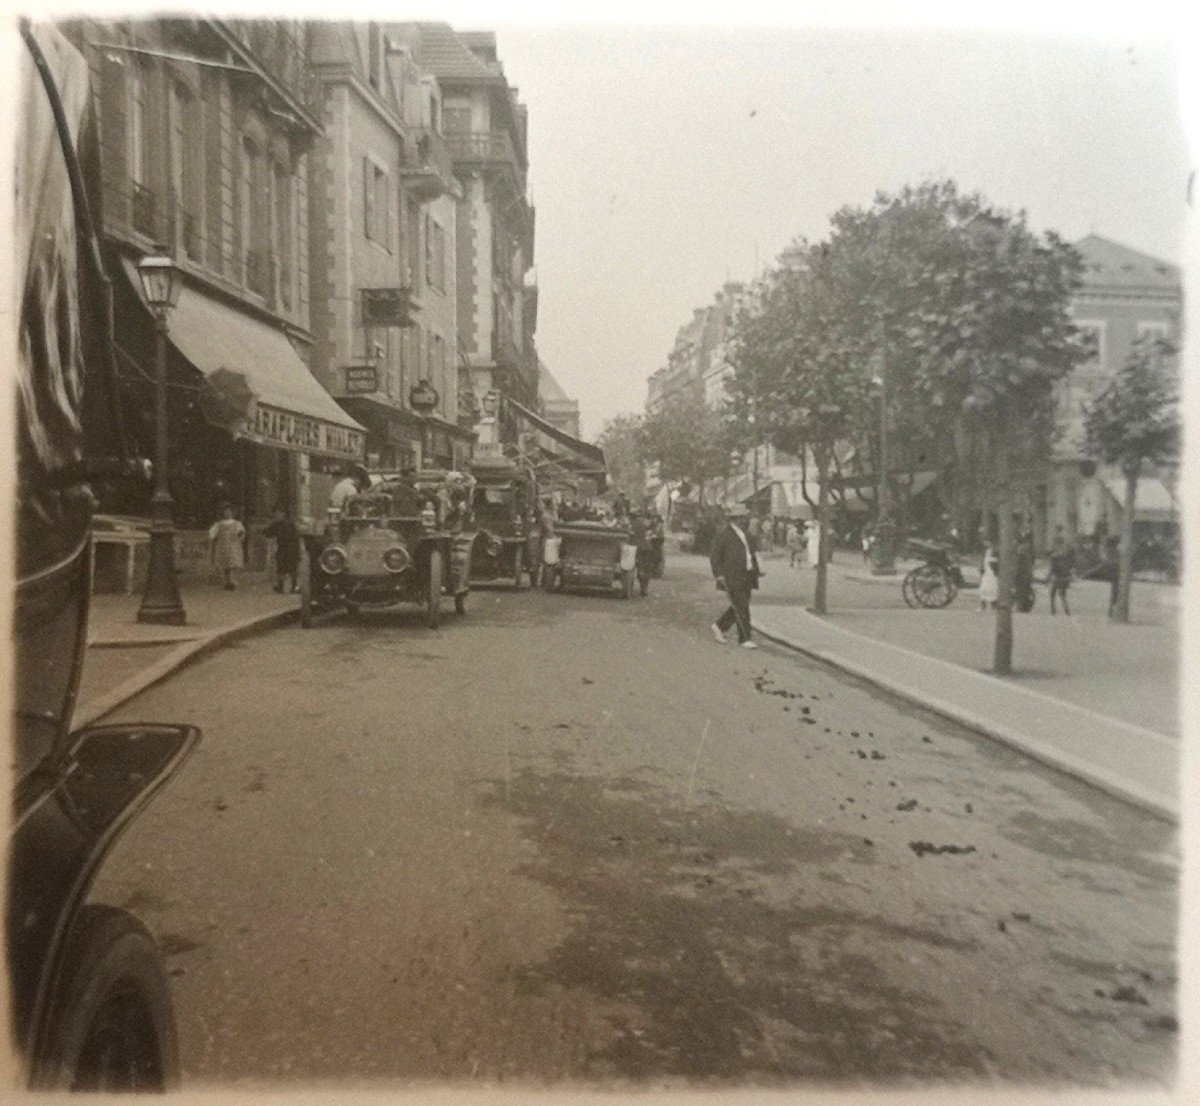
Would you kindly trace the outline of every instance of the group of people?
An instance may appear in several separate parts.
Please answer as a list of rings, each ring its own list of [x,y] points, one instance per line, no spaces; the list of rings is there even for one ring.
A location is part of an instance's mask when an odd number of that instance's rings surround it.
[[[1066,537],[1063,527],[1058,526],[1048,556],[1048,574],[1046,580],[1049,591],[1050,614],[1056,615],[1060,605],[1065,615],[1070,616],[1068,592],[1078,573],[1078,552]],[[1015,608],[1022,613],[1032,610],[1035,599],[1034,585],[1035,553],[1032,534],[1026,529],[1018,535],[1014,551],[1013,595]],[[999,597],[999,557],[994,545],[987,544],[981,566],[980,610],[994,609]],[[1116,541],[1112,540],[1105,544],[1104,559],[1095,575],[1110,582],[1109,615],[1113,613],[1117,599],[1118,581],[1118,563]]]

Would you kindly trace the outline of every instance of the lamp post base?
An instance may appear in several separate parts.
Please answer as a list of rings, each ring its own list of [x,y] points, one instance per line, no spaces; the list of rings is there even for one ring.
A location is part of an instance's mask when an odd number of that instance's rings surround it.
[[[150,540],[148,574],[144,593],[137,615],[137,622],[164,625],[183,625],[186,621],[186,614],[180,596],[175,570],[174,545],[174,528],[155,528],[151,530]]]

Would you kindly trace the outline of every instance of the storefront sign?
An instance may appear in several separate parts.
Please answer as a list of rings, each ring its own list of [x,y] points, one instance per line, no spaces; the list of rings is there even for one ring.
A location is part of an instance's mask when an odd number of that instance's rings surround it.
[[[256,409],[253,424],[246,436],[263,444],[302,452],[357,460],[362,456],[364,444],[362,432],[350,428],[339,426],[306,416],[269,407],[259,404]]]
[[[377,392],[379,387],[378,370],[375,365],[352,365],[345,368],[345,389],[348,394],[367,394]]]

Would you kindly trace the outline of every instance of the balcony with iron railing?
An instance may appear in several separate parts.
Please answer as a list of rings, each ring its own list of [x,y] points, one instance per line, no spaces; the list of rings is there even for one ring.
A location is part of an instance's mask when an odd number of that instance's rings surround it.
[[[445,143],[455,162],[477,165],[495,165],[510,166],[515,170],[520,168],[510,135],[506,131],[495,132],[448,132],[445,136]]]
[[[454,187],[453,158],[443,137],[432,129],[421,129],[416,134],[416,163],[402,170],[402,179],[416,200],[426,202],[451,193]]]

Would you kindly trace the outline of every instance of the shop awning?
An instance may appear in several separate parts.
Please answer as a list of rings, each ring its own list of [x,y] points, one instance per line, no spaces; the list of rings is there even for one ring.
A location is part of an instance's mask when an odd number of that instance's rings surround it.
[[[1137,479],[1135,514],[1136,520],[1147,522],[1165,522],[1177,520],[1178,511],[1174,500],[1166,485],[1159,479],[1147,477]],[[1119,507],[1123,506],[1125,493],[1125,482],[1123,478],[1104,479],[1105,486]]]
[[[505,402],[510,405],[520,420],[526,423],[533,429],[545,435],[558,445],[562,446],[599,472],[606,470],[606,463],[603,451],[600,447],[580,440],[554,426],[543,418],[514,400],[506,397]]]
[[[275,447],[327,456],[358,460],[363,456],[364,435],[362,426],[342,410],[310,372],[285,333],[185,283],[168,320],[170,344],[216,387],[240,376],[251,402],[231,430],[235,435]],[[141,282],[133,260],[121,259],[133,288],[142,298]]]

